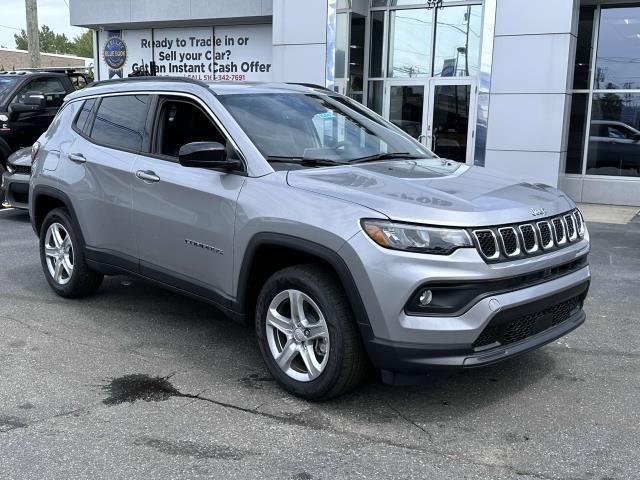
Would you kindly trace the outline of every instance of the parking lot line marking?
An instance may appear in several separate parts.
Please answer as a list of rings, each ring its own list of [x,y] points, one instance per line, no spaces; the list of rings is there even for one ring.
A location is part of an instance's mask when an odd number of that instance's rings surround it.
[[[3,212],[7,211],[11,211],[15,210],[14,208],[10,207],[11,208],[6,208],[0,209],[0,213]]]

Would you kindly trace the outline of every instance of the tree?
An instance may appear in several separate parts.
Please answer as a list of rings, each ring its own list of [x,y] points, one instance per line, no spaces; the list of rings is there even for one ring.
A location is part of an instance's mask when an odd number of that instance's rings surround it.
[[[73,53],[73,45],[66,36],[65,34],[57,34],[50,29],[47,25],[42,25],[39,32],[40,50],[44,53],[52,53],[69,54]],[[26,31],[23,29],[20,34],[14,34],[17,49],[28,50],[28,45]]]
[[[72,50],[73,54],[77,56],[84,57],[93,58],[93,32],[87,29],[83,33],[78,36],[74,37],[72,44]]]

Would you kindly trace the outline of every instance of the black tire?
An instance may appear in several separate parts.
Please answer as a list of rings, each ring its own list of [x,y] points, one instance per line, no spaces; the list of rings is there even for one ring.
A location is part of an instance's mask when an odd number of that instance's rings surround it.
[[[56,294],[66,298],[79,298],[91,295],[99,288],[103,280],[103,275],[91,270],[86,263],[82,239],[66,209],[62,208],[57,208],[48,213],[42,225],[40,233],[40,256],[45,277]],[[57,223],[62,226],[70,238],[71,243],[72,271],[64,285],[56,281],[49,270],[45,250],[47,234],[50,226]]]
[[[369,363],[355,319],[337,278],[330,270],[319,265],[306,264],[286,268],[277,272],[266,281],[258,297],[256,308],[255,323],[257,337],[263,358],[269,370],[278,383],[287,391],[297,396],[314,401],[327,400],[343,394],[353,389],[361,382],[368,370]],[[299,381],[292,378],[279,367],[270,349],[267,336],[267,311],[272,301],[280,293],[291,289],[298,290],[311,298],[320,309],[325,319],[329,336],[329,344],[328,359],[324,368],[317,378],[309,381]]]

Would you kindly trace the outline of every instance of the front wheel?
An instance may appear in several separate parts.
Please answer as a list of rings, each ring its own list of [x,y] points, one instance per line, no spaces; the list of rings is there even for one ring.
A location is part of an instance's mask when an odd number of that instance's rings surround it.
[[[256,310],[256,331],[263,357],[270,371],[281,386],[291,393],[310,400],[325,400],[342,394],[355,387],[361,380],[366,372],[367,360],[359,333],[348,303],[334,275],[326,269],[317,265],[300,265],[281,270],[268,279],[259,295]]]

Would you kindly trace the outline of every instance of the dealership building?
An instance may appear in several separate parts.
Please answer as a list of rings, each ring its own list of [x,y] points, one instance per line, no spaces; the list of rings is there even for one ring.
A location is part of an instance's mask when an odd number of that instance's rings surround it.
[[[155,69],[158,75],[182,75],[206,80],[299,82],[322,85],[362,102],[444,157],[513,175],[527,181],[557,185],[577,201],[640,206],[640,2],[575,0],[163,0],[70,0],[71,24],[94,29],[96,76],[101,79],[117,78]]]

